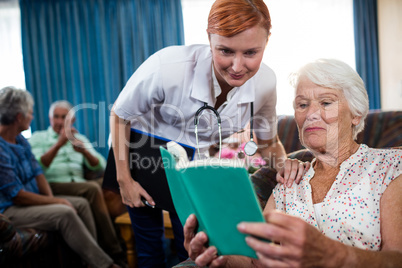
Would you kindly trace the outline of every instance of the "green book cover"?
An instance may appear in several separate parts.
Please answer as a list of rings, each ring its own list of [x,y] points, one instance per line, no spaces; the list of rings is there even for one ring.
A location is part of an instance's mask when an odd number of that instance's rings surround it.
[[[187,161],[180,152],[180,146],[171,142],[167,146],[168,150],[160,148],[170,191],[175,208],[183,225],[190,214],[195,214],[199,223],[198,231],[204,231],[208,236],[210,245],[214,245],[218,251],[218,255],[242,255],[256,258],[255,252],[245,243],[245,235],[237,231],[237,224],[243,221],[252,222],[265,222],[263,215],[247,171],[240,162],[227,159],[211,159],[191,161]]]

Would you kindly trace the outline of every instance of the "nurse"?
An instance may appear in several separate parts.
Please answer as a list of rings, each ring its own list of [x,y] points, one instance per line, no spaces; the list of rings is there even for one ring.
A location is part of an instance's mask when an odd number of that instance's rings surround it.
[[[204,112],[200,117],[198,125],[198,140],[194,133],[194,116],[198,109],[206,104],[214,108],[220,114],[223,139],[243,129],[249,122],[252,114],[254,132],[256,136],[259,151],[269,165],[278,170],[283,170],[286,157],[285,151],[277,136],[276,121],[276,79],[273,70],[261,62],[270,35],[271,23],[269,11],[262,0],[216,0],[210,10],[207,32],[210,45],[173,46],[165,48],[152,55],[139,67],[128,81],[116,101],[111,113],[112,142],[116,164],[117,176],[123,203],[128,206],[135,236],[139,267],[166,267],[163,244],[163,222],[161,209],[145,206],[142,198],[152,205],[156,205],[153,198],[130,174],[128,155],[128,143],[130,135],[130,128],[136,129],[172,140],[194,147],[199,147],[201,154],[207,153],[210,146],[219,143],[218,127],[213,113]],[[188,257],[183,245],[183,234],[182,227],[176,213],[170,213],[179,257],[182,261]],[[303,170],[303,165],[287,160],[286,165],[288,171],[301,174]]]

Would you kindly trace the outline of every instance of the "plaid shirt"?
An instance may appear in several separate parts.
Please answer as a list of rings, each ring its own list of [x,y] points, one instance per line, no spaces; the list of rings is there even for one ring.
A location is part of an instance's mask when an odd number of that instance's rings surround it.
[[[12,199],[17,195],[20,190],[24,190],[28,192],[39,193],[39,192],[35,177],[43,173],[41,168],[31,151],[31,147],[25,138],[21,134],[16,137],[17,144],[12,144],[7,142],[0,136],[0,213],[2,213],[10,206],[14,205]]]

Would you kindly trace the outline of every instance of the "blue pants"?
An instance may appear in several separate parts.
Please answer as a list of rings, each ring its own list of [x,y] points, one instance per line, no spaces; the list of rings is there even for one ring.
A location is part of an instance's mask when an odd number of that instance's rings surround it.
[[[165,243],[163,217],[162,210],[157,208],[142,207],[140,208],[133,208],[127,207],[130,217],[132,223],[132,227],[134,232],[138,266],[140,268],[148,267],[153,268],[166,268]],[[174,234],[174,241],[178,256],[180,261],[184,261],[188,258],[188,254],[184,247],[184,240],[183,227],[176,213],[170,213],[170,217]]]

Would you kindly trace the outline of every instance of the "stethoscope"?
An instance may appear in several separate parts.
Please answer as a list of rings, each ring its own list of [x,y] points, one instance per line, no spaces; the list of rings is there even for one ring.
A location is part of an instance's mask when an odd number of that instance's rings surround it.
[[[210,106],[205,102],[204,101],[204,105],[197,110],[194,117],[195,131],[194,129],[196,139],[196,143],[198,156],[201,160],[200,150],[199,149],[198,128],[199,118],[201,113],[205,110],[210,110],[214,113],[217,120],[218,127],[219,141],[219,159],[221,159],[222,144],[221,123],[221,119],[219,114],[217,110],[211,106]],[[250,113],[251,113],[250,120],[250,141],[247,142],[244,147],[244,153],[250,156],[254,155],[257,151],[258,147],[256,143],[253,140],[253,102],[251,102]]]

